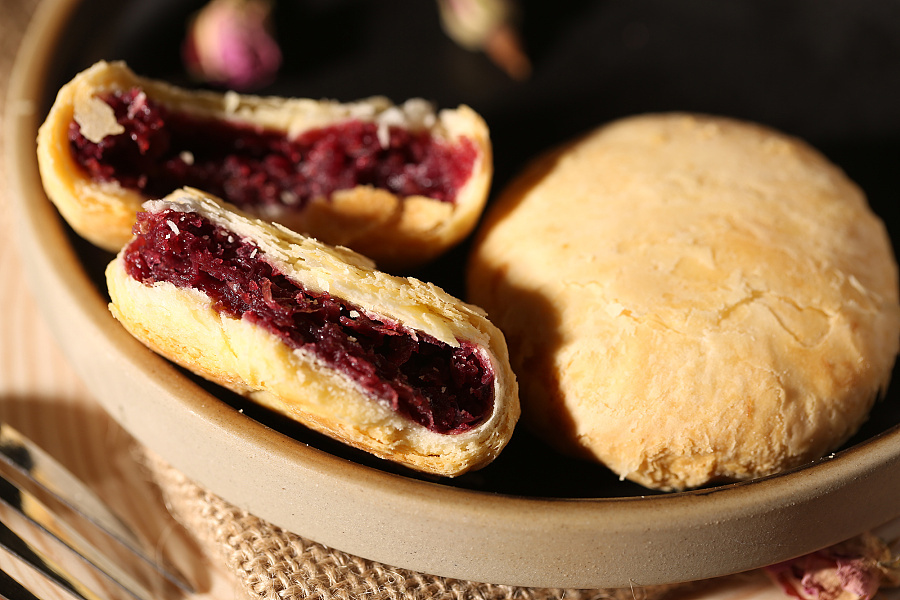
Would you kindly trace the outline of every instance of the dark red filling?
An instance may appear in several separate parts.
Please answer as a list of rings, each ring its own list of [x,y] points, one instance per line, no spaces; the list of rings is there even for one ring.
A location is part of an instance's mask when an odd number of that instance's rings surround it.
[[[130,276],[145,283],[168,281],[177,286],[199,289],[212,298],[217,309],[235,317],[249,319],[279,336],[289,346],[314,353],[321,361],[348,376],[375,398],[387,402],[397,413],[438,433],[453,434],[469,430],[487,418],[493,403],[493,371],[474,345],[463,341],[455,348],[421,332],[413,332],[397,324],[363,314],[361,310],[328,294],[307,292],[270,266],[255,245],[244,241],[195,213],[167,211],[155,214],[139,213],[135,227],[136,239],[125,250],[125,266]]]
[[[329,197],[334,191],[364,185],[386,189],[400,196],[422,195],[446,202],[454,202],[458,191],[471,175],[478,151],[470,139],[464,138],[453,145],[436,140],[426,132],[414,132],[398,127],[389,127],[390,143],[384,148],[379,141],[376,124],[355,120],[307,132],[292,141],[281,133],[215,120],[204,120],[174,112],[148,99],[140,89],[104,95],[125,131],[93,143],[81,135],[78,123],[70,123],[69,138],[74,158],[94,180],[119,182],[123,187],[138,190],[150,197],[160,197],[185,185],[202,189],[244,208],[266,205],[302,209],[311,197]]]

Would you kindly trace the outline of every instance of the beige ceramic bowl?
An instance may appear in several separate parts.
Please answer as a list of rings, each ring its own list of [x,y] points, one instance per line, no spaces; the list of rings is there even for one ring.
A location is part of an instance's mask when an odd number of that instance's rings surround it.
[[[30,284],[65,353],[99,401],[125,429],[195,481],[234,504],[295,533],[355,555],[422,572],[477,581],[528,586],[596,588],[669,583],[706,578],[748,570],[815,550],[879,525],[900,513],[900,432],[896,428],[808,467],[758,481],[680,494],[599,498],[557,498],[493,493],[397,474],[314,447],[250,418],[132,339],[107,312],[106,299],[87,272],[84,252],[77,252],[70,235],[42,190],[35,158],[35,134],[53,90],[45,89],[54,67],[58,40],[75,0],[50,0],[44,3],[29,32],[11,83],[6,138],[11,193]]]

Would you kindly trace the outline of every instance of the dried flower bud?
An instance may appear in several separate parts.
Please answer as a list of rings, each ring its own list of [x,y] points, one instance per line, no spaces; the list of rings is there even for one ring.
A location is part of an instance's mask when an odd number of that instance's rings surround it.
[[[438,0],[442,26],[447,35],[462,47],[472,51],[483,51],[494,62],[515,79],[525,79],[530,75],[531,64],[523,50],[516,24],[518,17],[517,7],[512,0]]]
[[[850,540],[804,556],[767,567],[765,572],[790,596],[806,600],[871,600],[881,587],[893,587],[900,584],[900,572],[889,548],[874,535],[865,534]]]
[[[240,91],[246,91],[264,86],[273,80],[281,65],[282,54],[273,34],[271,23],[272,4],[266,0],[212,0],[191,19],[183,49],[183,59],[189,72],[200,81]]]

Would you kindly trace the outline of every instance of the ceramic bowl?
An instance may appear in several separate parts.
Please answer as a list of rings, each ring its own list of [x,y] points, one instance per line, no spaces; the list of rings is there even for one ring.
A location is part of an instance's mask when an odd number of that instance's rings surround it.
[[[869,529],[900,515],[900,437],[895,392],[880,404],[867,428],[841,451],[813,463],[777,476],[683,493],[658,494],[618,480],[602,468],[559,457],[521,430],[499,460],[485,470],[450,481],[422,477],[356,453],[275,417],[182,371],[132,339],[109,314],[101,273],[110,256],[76,239],[43,193],[35,157],[35,133],[59,85],[95,59],[127,58],[134,69],[148,75],[167,74],[151,60],[162,55],[175,80],[177,60],[150,42],[173,39],[171,14],[185,3],[45,1],[29,30],[11,81],[5,138],[11,197],[29,283],[64,352],[103,407],[133,436],[202,486],[230,502],[301,536],[355,555],[415,571],[475,581],[526,586],[592,588],[672,583],[740,572],[804,554]],[[825,97],[816,107],[828,117],[816,122],[798,101],[773,111],[769,97],[792,91],[793,74],[772,75],[771,87],[754,95],[762,80],[742,93],[740,77],[765,78],[767,67],[743,64],[744,73],[733,74],[728,65],[685,40],[682,66],[664,46],[653,50],[661,18],[697,20],[655,3],[656,16],[626,14],[626,6],[579,4],[585,19],[557,19],[557,32],[568,27],[567,36],[536,35],[536,69],[531,82],[509,82],[483,58],[455,47],[428,21],[406,42],[435,45],[411,58],[409,48],[389,46],[390,30],[334,56],[315,55],[324,66],[309,65],[271,90],[315,96],[383,93],[367,61],[401,61],[382,78],[395,96],[429,95],[447,104],[470,98],[494,127],[498,186],[510,178],[530,155],[589,126],[628,113],[657,107],[716,111],[763,120],[822,141],[851,140],[829,147],[875,189],[873,200],[890,196],[878,185],[897,157],[898,119],[874,126],[861,117],[839,122],[842,109]],[[339,1],[331,12],[307,10],[330,25],[344,17],[351,34],[360,32],[354,9],[383,24],[427,16],[431,6],[420,2],[382,9]],[[589,27],[606,28],[611,38],[582,73],[569,65]],[[679,85],[654,98],[652,81],[690,81],[699,69],[720,83],[703,93],[686,93]],[[453,291],[465,247],[426,272]],[[749,29],[706,41],[734,54],[755,39]],[[734,18],[717,4],[705,7],[707,18],[733,24]],[[831,85],[838,102],[857,97],[854,91]],[[877,86],[875,72],[856,87]],[[408,68],[421,68],[421,75],[401,75]],[[381,15],[383,9],[414,16]],[[641,49],[654,54],[645,65]],[[805,62],[783,67],[803,71]],[[747,11],[760,4],[738,3]]]

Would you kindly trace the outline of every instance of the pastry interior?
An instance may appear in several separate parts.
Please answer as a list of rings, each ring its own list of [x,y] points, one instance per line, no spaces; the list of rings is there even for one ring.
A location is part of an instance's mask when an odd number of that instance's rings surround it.
[[[468,106],[438,110],[429,102],[416,97],[399,104],[379,95],[353,102],[217,93],[182,88],[134,74],[123,62],[99,62],[64,84],[39,131],[37,151],[43,187],[69,225],[92,244],[116,253],[130,240],[133,221],[142,204],[184,187],[203,190],[256,217],[274,222],[329,244],[348,247],[374,260],[382,270],[408,270],[422,266],[460,242],[475,227],[487,200],[493,168],[489,131],[483,119]]]
[[[88,139],[75,119],[70,122],[68,136],[74,159],[95,182],[114,182],[152,198],[161,197],[173,190],[189,185],[223,198],[243,209],[259,212],[265,207],[286,211],[302,211],[313,198],[330,197],[335,191],[367,186],[386,190],[400,197],[422,196],[453,205],[459,190],[471,176],[478,152],[471,139],[463,138],[452,142],[435,138],[429,131],[354,119],[308,130],[295,138],[287,137],[286,132],[180,112],[152,99],[138,87],[122,90],[112,90],[97,96],[113,110],[120,132],[95,141]]]
[[[484,422],[490,416],[494,401],[494,378],[492,366],[474,343],[462,341],[455,347],[321,291],[309,291],[271,265],[258,246],[197,213],[172,210],[139,213],[135,228],[136,239],[123,250],[125,269],[132,278],[149,286],[161,282],[201,291],[210,298],[215,309],[231,317],[247,320],[268,330],[290,348],[314,356],[316,361],[343,374],[370,398],[388,406],[398,414],[434,432],[447,435],[466,432]]]

